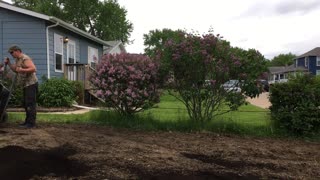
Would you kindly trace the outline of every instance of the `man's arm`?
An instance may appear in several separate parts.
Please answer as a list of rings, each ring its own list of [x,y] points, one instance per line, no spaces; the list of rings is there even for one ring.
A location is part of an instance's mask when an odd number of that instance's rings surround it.
[[[24,66],[26,67],[16,67],[15,71],[18,72],[27,73],[31,73],[36,72],[36,68],[32,60],[30,59],[25,59],[24,62]]]
[[[4,63],[8,65],[9,66],[11,70],[16,72],[16,65],[15,64],[11,64],[10,60],[7,56],[4,61]]]

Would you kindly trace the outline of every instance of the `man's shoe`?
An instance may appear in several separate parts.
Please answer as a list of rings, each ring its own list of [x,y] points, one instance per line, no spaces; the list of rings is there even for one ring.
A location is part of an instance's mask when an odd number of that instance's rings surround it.
[[[18,125],[21,127],[26,126],[27,122],[25,122]]]
[[[24,126],[20,126],[20,127],[27,128],[34,128],[35,126],[35,125],[30,123],[26,123]]]

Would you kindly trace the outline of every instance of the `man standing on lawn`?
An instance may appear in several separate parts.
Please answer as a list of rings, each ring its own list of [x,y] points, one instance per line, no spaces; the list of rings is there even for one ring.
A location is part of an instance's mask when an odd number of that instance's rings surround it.
[[[17,76],[18,84],[22,86],[23,88],[23,105],[25,109],[26,114],[26,118],[24,123],[20,124],[21,127],[31,128],[35,127],[36,119],[36,99],[38,88],[38,80],[36,76],[36,68],[31,58],[22,52],[21,48],[15,45],[10,47],[8,51],[12,56],[14,59],[15,57],[15,63],[11,64],[9,58],[5,58],[4,64],[8,64],[12,71],[17,72]]]

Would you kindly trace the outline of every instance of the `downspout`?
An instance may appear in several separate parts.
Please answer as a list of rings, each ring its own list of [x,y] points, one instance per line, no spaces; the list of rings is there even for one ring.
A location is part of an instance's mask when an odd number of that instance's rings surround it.
[[[46,27],[46,35],[47,51],[47,78],[50,79],[50,63],[49,56],[50,58],[49,53],[49,28],[55,27],[59,25],[59,22],[55,22],[57,23]]]

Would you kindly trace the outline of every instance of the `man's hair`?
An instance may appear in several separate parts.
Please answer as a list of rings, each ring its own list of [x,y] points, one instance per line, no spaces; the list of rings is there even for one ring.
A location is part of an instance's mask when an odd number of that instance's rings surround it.
[[[13,51],[20,51],[21,52],[22,51],[20,47],[16,45],[14,45],[10,47],[8,51],[9,53]]]

